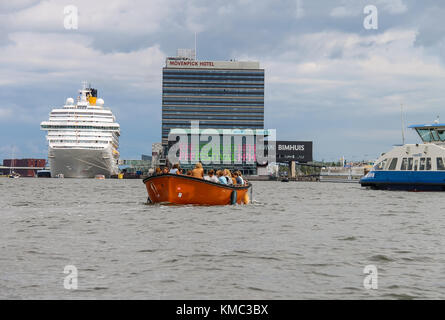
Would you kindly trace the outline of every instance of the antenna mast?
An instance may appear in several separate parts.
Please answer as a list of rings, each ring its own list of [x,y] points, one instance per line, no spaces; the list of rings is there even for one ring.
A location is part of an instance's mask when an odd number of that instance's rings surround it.
[[[197,34],[195,31],[194,44],[194,52],[195,60],[197,60]]]
[[[402,129],[401,127],[402,131],[402,143],[404,146],[405,142],[405,137],[404,126],[405,128],[404,124],[403,111],[403,104],[401,104],[401,123]]]

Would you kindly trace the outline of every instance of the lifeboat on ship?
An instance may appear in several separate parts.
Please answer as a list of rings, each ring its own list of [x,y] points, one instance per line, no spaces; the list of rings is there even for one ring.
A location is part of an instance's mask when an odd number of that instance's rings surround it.
[[[213,182],[202,179],[184,175],[174,174],[162,174],[148,177],[143,180],[148,193],[148,202],[151,203],[186,205],[190,204],[195,205],[219,205],[242,204],[246,204],[250,203],[248,191],[252,184],[241,185],[227,185]]]

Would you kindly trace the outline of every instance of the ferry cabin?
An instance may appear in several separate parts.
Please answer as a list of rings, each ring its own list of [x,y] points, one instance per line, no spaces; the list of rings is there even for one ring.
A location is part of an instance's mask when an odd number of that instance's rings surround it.
[[[411,126],[419,135],[424,143],[420,144],[408,144],[394,148],[380,157],[373,168],[366,176],[361,179],[361,185],[379,189],[427,190],[445,190],[445,124],[434,124],[432,125],[415,125]]]

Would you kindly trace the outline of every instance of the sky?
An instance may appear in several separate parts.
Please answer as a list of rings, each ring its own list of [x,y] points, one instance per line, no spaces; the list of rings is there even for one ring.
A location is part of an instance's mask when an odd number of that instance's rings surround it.
[[[432,123],[438,116],[445,120],[445,1],[385,0],[295,0],[283,1],[239,0],[235,1],[121,0],[20,0],[0,2],[0,158],[47,157],[46,133],[40,130],[40,122],[46,120],[52,108],[62,106],[68,97],[76,97],[82,81],[86,80],[98,89],[98,94],[113,111],[121,127],[120,151],[122,159],[140,159],[141,154],[151,154],[151,144],[161,140],[161,76],[166,56],[175,56],[177,48],[192,48],[197,33],[197,59],[202,60],[257,60],[265,71],[265,128],[276,129],[278,140],[313,141],[315,160],[335,161],[344,156],[349,160],[374,159],[402,141],[401,104],[405,124]],[[64,7],[74,5],[78,10],[78,29],[66,29]],[[367,16],[363,8],[373,4],[377,9],[377,29],[365,28],[364,21]],[[406,143],[416,143],[420,141],[411,129],[406,129]]]

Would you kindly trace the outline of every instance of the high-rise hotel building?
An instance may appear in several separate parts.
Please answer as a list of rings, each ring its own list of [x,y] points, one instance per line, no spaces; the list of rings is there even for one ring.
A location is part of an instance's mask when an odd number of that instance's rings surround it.
[[[219,130],[226,129],[264,129],[264,69],[260,69],[259,62],[243,61],[199,61],[191,57],[178,57],[167,58],[165,67],[163,68],[162,91],[162,144],[165,148],[168,144],[168,136],[171,129],[180,128],[189,129],[192,120],[199,120],[200,129],[210,128]]]
[[[264,69],[260,69],[258,62],[227,61],[199,61],[181,58],[167,58],[166,65],[163,69],[162,120],[162,144],[167,145],[169,132],[173,128],[190,128],[190,120],[199,120],[200,129],[210,128],[219,129],[231,128],[244,129],[264,129]]]

